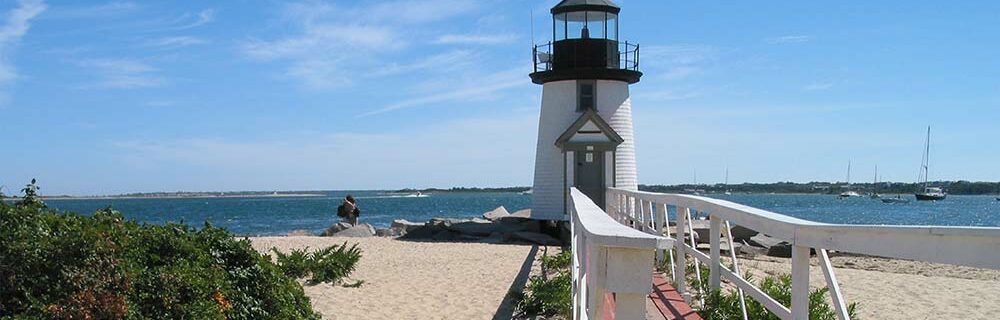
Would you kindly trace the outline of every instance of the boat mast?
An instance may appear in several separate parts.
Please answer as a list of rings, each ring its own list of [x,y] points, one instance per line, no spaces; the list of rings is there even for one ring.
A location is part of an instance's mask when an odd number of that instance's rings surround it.
[[[925,152],[923,157],[922,166],[922,179],[925,191],[928,186],[929,182],[929,144],[931,129],[928,125],[926,140],[925,141]]]

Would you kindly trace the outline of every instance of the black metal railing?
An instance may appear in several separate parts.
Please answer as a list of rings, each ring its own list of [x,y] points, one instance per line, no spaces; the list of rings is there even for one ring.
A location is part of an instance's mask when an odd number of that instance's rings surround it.
[[[612,47],[609,51],[604,58],[599,58],[596,62],[592,60],[583,61],[576,59],[565,59],[568,61],[555,61],[557,54],[554,48],[559,47],[563,50],[577,50],[578,46],[555,46],[550,42],[533,46],[533,50],[532,54],[533,60],[534,72],[550,71],[558,69],[580,67],[593,68],[596,66],[611,69],[619,69],[624,70],[639,71],[639,45],[634,43],[612,41],[617,48]],[[560,58],[565,55],[559,53]]]

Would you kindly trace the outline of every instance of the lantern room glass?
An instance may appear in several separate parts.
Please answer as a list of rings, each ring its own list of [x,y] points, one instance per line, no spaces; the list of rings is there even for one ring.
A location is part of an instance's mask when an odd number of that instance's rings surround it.
[[[557,14],[553,15],[553,35],[555,41],[570,39],[582,39],[586,38],[595,39],[603,39],[617,41],[618,37],[618,19],[617,14],[601,11],[577,11]]]

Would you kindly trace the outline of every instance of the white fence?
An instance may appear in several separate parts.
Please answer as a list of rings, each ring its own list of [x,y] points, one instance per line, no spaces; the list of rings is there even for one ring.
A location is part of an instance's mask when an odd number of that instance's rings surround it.
[[[673,266],[672,276],[676,289],[690,301],[685,276],[687,261],[683,252],[696,258],[694,264],[705,263],[710,269],[709,288],[720,289],[722,278],[737,286],[741,295],[745,294],[756,300],[781,319],[808,319],[809,263],[811,248],[816,250],[839,320],[848,320],[847,310],[826,250],[985,268],[1000,269],[1000,228],[919,226],[876,226],[825,224],[795,218],[723,200],[696,196],[644,192],[616,189],[608,189],[606,213],[595,206],[591,200],[575,189],[571,189],[571,210],[574,262],[574,318],[585,319],[602,313],[604,292],[616,292],[616,319],[640,319],[645,317],[645,297],[650,290],[654,260],[669,259]],[[733,251],[729,249],[735,270],[728,270],[721,258],[721,236],[724,232],[731,239],[730,225],[737,225],[792,243],[792,301],[790,310],[743,278]],[[697,250],[692,237],[675,239],[670,233],[668,207],[674,207],[677,234],[694,233],[690,226],[692,211],[708,217],[710,224],[710,251],[707,255]]]

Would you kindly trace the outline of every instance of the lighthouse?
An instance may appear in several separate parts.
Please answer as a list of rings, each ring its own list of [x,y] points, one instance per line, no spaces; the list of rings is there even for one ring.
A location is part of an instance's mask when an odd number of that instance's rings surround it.
[[[548,220],[568,220],[569,188],[575,187],[605,209],[605,191],[611,187],[637,190],[637,177],[629,85],[637,83],[642,74],[638,69],[638,45],[619,40],[619,14],[622,9],[609,0],[564,0],[551,8],[553,41],[533,47],[534,72],[530,74],[531,82],[542,85],[542,98],[540,111],[532,196],[532,218]]]

